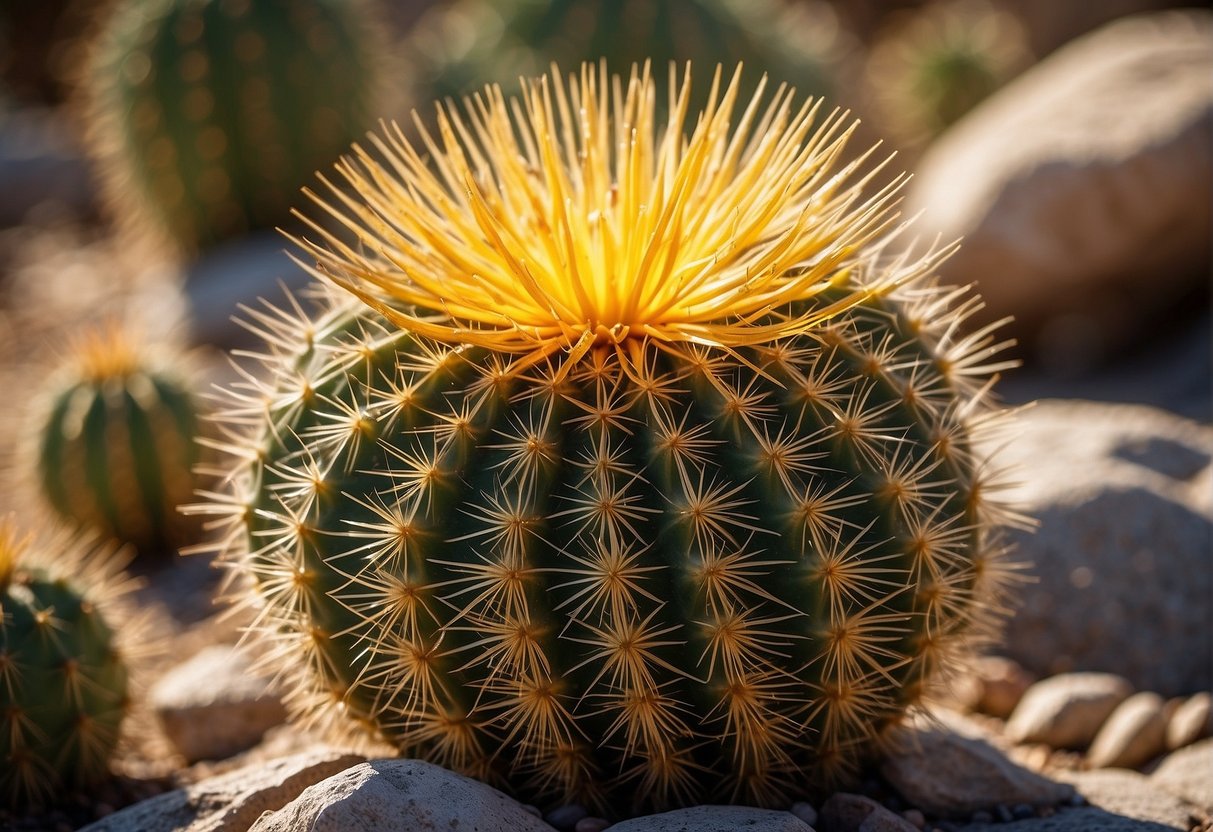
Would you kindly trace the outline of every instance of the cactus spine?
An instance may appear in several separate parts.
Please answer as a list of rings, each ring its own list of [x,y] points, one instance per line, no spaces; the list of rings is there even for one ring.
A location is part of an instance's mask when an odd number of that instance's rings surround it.
[[[998,597],[1000,508],[969,442],[995,345],[988,330],[961,338],[956,325],[975,304],[926,280],[939,254],[882,264],[872,253],[888,224],[893,188],[865,197],[863,180],[837,161],[852,127],[781,90],[770,103],[737,108],[738,77],[713,87],[708,108],[685,137],[689,74],[673,100],[666,132],[655,130],[655,85],[644,71],[613,86],[604,72],[586,68],[566,88],[557,75],[529,85],[515,113],[496,88],[464,118],[450,107],[423,141],[434,167],[398,132],[375,143],[387,169],[366,152],[344,162],[329,210],[348,221],[351,240],[322,231],[301,245],[317,260],[316,273],[341,288],[317,317],[266,308],[251,321],[269,342],[269,379],[236,387],[229,416],[232,490],[195,510],[218,515],[228,556],[251,578],[249,595],[285,666],[298,675],[297,713],[363,727],[410,753],[492,780],[530,800],[579,800],[636,809],[720,798],[723,782],[738,800],[770,803],[847,778],[966,637],[981,630]]]
[[[105,552],[88,550],[62,537],[33,544],[19,537],[13,522],[0,520],[0,795],[10,806],[44,800],[67,787],[85,785],[104,777],[128,703],[128,672],[115,643],[113,620],[107,621],[102,609],[106,593],[114,590],[114,560]]]
[[[193,467],[197,460],[197,419],[192,396],[176,373],[154,366],[117,326],[84,336],[76,351],[75,361],[60,374],[48,394],[38,434],[35,466],[44,499],[64,518],[145,551],[169,548],[181,543],[188,524],[176,508],[192,497],[194,488]]]
[[[354,0],[129,0],[117,9],[94,50],[91,97],[101,156],[118,203],[147,224],[156,225],[184,250],[196,249],[256,228],[270,228],[285,221],[299,188],[320,168],[327,168],[368,125],[376,88],[375,34],[365,19],[368,4]]]

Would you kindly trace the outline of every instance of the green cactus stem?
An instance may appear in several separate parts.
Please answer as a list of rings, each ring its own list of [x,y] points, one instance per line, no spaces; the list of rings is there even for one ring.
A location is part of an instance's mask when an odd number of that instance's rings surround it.
[[[90,97],[99,153],[119,214],[161,232],[183,249],[193,250],[254,229],[271,228],[286,221],[298,191],[320,168],[326,168],[369,126],[378,86],[378,42],[366,2],[355,0],[128,0],[116,9],[93,51]]]
[[[183,542],[191,525],[176,509],[192,497],[195,485],[192,469],[198,459],[196,410],[193,397],[177,372],[158,366],[139,351],[121,330],[114,327],[83,337],[73,360],[51,383],[37,435],[36,473],[45,501],[65,519],[146,551],[170,549]]]
[[[115,642],[113,623],[103,613],[104,600],[113,597],[114,560],[106,551],[90,551],[60,535],[49,541],[34,543],[19,537],[11,520],[0,522],[0,800],[11,807],[48,801],[68,788],[86,786],[104,777],[128,706],[128,671]]]
[[[232,390],[229,491],[194,509],[217,515],[227,556],[250,578],[247,598],[297,688],[296,713],[363,729],[409,753],[476,775],[537,803],[578,800],[622,812],[727,798],[770,805],[847,781],[966,640],[985,631],[1006,574],[997,526],[1013,517],[992,494],[990,472],[971,446],[1000,346],[988,330],[961,336],[958,325],[977,303],[928,279],[941,253],[890,261],[880,256],[894,192],[863,193],[865,182],[837,160],[852,127],[781,90],[772,102],[738,103],[739,75],[717,84],[701,117],[687,115],[688,81],[676,90],[665,132],[655,129],[655,84],[642,70],[616,82],[588,67],[566,87],[558,75],[529,84],[516,110],[495,90],[465,117],[446,109],[424,157],[397,132],[379,142],[380,162],[363,152],[343,163],[329,210],[348,222],[349,239],[322,231],[301,243],[337,294],[317,316],[264,309],[250,323],[268,340],[267,371]]]

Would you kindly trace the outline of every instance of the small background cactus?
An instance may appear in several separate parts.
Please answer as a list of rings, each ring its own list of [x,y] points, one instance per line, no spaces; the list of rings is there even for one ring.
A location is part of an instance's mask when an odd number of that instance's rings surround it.
[[[520,76],[532,77],[546,72],[553,62],[566,67],[605,59],[610,72],[625,73],[632,65],[650,61],[657,76],[664,80],[667,66],[689,62],[705,72],[719,64],[729,67],[745,63],[750,92],[764,71],[774,80],[790,82],[809,94],[835,94],[839,64],[848,44],[833,10],[823,2],[784,3],[780,0],[505,0],[458,0],[437,6],[418,22],[409,39],[417,81],[433,98],[458,97],[478,92],[489,79],[512,89]],[[704,100],[696,99],[691,107],[698,110]]]
[[[866,82],[882,126],[894,138],[910,148],[921,146],[962,117],[1031,62],[1024,29],[1012,12],[988,0],[938,0],[920,8],[890,16],[867,57]]]
[[[45,501],[63,518],[112,538],[133,544],[141,551],[169,549],[183,542],[191,525],[176,509],[191,498],[194,488],[193,467],[198,460],[196,403],[184,381],[187,366],[169,367],[135,344],[132,337],[117,325],[82,336],[71,359],[46,388],[37,426],[32,466]]]
[[[128,587],[118,575],[122,560],[110,549],[93,546],[60,533],[36,542],[21,536],[11,518],[0,520],[0,800],[12,806],[51,800],[65,788],[87,785],[104,777],[129,704],[128,671],[115,634],[121,627],[120,597]]]
[[[120,217],[128,217],[144,227],[156,227],[182,249],[193,250],[245,232],[286,222],[298,190],[321,168],[325,168],[370,125],[377,103],[380,52],[368,0],[128,0],[117,5],[95,44],[87,83],[95,145]]]
[[[851,128],[779,92],[760,123],[734,122],[738,75],[701,119],[685,112],[685,85],[664,140],[656,129],[656,84],[641,74],[617,84],[589,67],[567,89],[557,75],[531,84],[514,112],[498,89],[468,110],[466,131],[452,105],[427,143],[434,168],[398,132],[375,142],[386,167],[364,152],[343,164],[331,211],[349,223],[350,239],[326,233],[304,246],[322,276],[351,293],[315,317],[268,309],[253,316],[269,345],[265,370],[232,392],[229,493],[195,509],[227,521],[221,544],[250,581],[247,599],[293,685],[296,713],[368,730],[411,754],[493,781],[533,802],[574,800],[625,811],[727,798],[773,805],[847,779],[968,636],[984,632],[1004,573],[996,525],[1007,518],[969,441],[986,403],[996,344],[989,328],[961,338],[957,327],[978,302],[926,280],[939,255],[882,263],[875,237],[888,225],[891,190],[864,197],[858,162],[834,168]]]

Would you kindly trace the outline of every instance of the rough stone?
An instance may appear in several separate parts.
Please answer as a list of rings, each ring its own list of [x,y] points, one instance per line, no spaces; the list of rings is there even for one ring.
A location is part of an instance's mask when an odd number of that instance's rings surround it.
[[[1137,768],[1162,753],[1165,747],[1166,720],[1164,716],[1164,701],[1154,692],[1140,692],[1127,698],[1110,715],[1093,740],[1087,755],[1087,764],[1094,768]]]
[[[1205,739],[1174,752],[1167,756],[1150,776],[1150,780],[1159,788],[1191,803],[1213,815],[1213,739]]]
[[[1037,679],[1014,660],[1001,656],[976,656],[967,663],[962,674],[958,679],[959,701],[968,709],[1004,719],[1011,714],[1025,691]]]
[[[433,830],[510,830],[514,832],[552,832],[552,827],[524,809],[522,805],[490,786],[428,763],[416,760],[387,759],[371,761],[354,766],[312,785],[283,807],[258,819],[248,832],[393,832],[400,829]]]
[[[974,723],[957,715],[949,715],[944,725],[932,725],[920,719],[896,733],[881,764],[881,774],[913,806],[936,816],[967,818],[975,811],[989,809],[1000,804],[1012,805],[1021,803],[1036,806],[1054,806],[1073,796],[1073,787],[1049,780],[1014,763],[989,741],[984,730]]]
[[[167,737],[188,762],[221,759],[253,746],[267,730],[283,722],[287,716],[285,707],[268,680],[255,672],[243,651],[229,645],[215,645],[207,648],[169,671],[154,684],[149,695],[149,701]]]
[[[919,231],[949,239],[964,237],[964,246],[940,269],[949,282],[968,283],[976,277],[991,319],[1014,315],[1016,332],[1043,362],[1095,362],[1116,347],[1131,343],[1147,324],[1208,283],[1211,210],[1207,184],[1213,177],[1213,138],[1207,126],[1213,113],[1213,15],[1196,11],[1142,16],[1114,22],[1064,47],[1000,89],[940,138],[922,158],[906,202],[910,213],[921,212]]]
[[[822,807],[819,824],[820,832],[916,832],[916,828],[909,822],[869,797],[847,793],[837,793],[828,799]]]
[[[807,802],[799,801],[791,805],[790,812],[810,826],[816,826],[818,818],[818,813],[814,806]]]
[[[1108,673],[1085,672],[1061,674],[1037,682],[1027,690],[1006,725],[1006,734],[1013,743],[1043,743],[1055,748],[1079,749],[1087,747],[1108,717],[1132,692],[1132,686],[1124,678]]]
[[[1105,769],[1095,771],[1065,772],[1058,775],[1072,783],[1091,805],[1112,813],[1137,820],[1156,823],[1186,832],[1193,824],[1193,807],[1163,789],[1144,775],[1126,769]]]
[[[544,821],[558,830],[574,830],[578,822],[588,816],[589,812],[586,808],[578,804],[569,804],[555,808],[544,816]]]
[[[1001,651],[1041,677],[1078,670],[1107,671],[1127,677],[1137,689],[1154,691],[1165,697],[1213,688],[1213,663],[1192,658],[1213,655],[1213,569],[1208,568],[1213,536],[1213,427],[1145,406],[1044,400],[1022,412],[1008,426],[1015,438],[1000,448],[999,458],[1016,484],[1005,491],[1006,498],[1040,522],[1037,532],[1013,531],[1009,536],[1017,557],[1031,564],[1032,581],[1019,589],[1019,606],[1007,622]]]
[[[1166,745],[1169,750],[1174,750],[1195,742],[1213,733],[1213,695],[1207,692],[1199,692],[1181,702],[1170,715],[1166,731]]]
[[[740,832],[812,832],[813,828],[789,812],[777,811],[738,806],[697,806],[662,813],[639,817],[617,823],[609,827],[610,832]]]
[[[1053,815],[1019,820],[1008,823],[973,823],[958,828],[957,832],[1172,832],[1173,826],[1131,818],[1094,807],[1065,809]]]
[[[264,813],[284,806],[312,784],[360,762],[362,757],[338,750],[319,748],[267,763],[263,762],[169,792],[114,813],[86,827],[82,832],[245,832]]]

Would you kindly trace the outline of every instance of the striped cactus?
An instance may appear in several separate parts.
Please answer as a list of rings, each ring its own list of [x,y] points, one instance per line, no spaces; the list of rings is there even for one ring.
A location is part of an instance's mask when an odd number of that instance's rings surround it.
[[[528,85],[514,108],[497,89],[463,115],[449,107],[422,152],[396,132],[342,164],[332,200],[314,198],[351,231],[300,241],[329,285],[329,303],[316,314],[266,308],[253,317],[268,342],[266,369],[232,392],[229,491],[194,509],[217,516],[227,557],[250,578],[247,600],[295,685],[297,714],[367,731],[407,752],[486,779],[536,803],[572,800],[639,810],[725,797],[771,805],[846,781],[967,639],[986,632],[1005,575],[997,527],[1014,515],[999,504],[970,438],[984,418],[995,344],[989,330],[961,336],[960,323],[977,303],[928,279],[940,254],[891,261],[878,255],[891,221],[892,189],[866,196],[856,165],[838,162],[852,127],[781,90],[770,103],[738,104],[739,75],[713,88],[705,113],[687,122],[688,78],[679,89],[664,133],[655,124],[656,86],[644,72],[613,86],[602,71],[586,69],[566,87],[557,75]]]
[[[271,228],[289,219],[289,209],[299,190],[321,167],[327,168],[368,125],[376,91],[376,37],[363,0],[128,0],[117,8],[93,52],[90,82],[98,152],[120,212],[159,230],[188,251],[258,228]]]
[[[51,800],[68,788],[87,785],[105,776],[128,705],[128,670],[115,641],[115,621],[107,604],[121,587],[112,553],[94,549],[60,535],[34,543],[20,537],[11,520],[0,520],[0,805],[17,806]]]
[[[749,91],[764,72],[816,95],[835,93],[839,64],[845,51],[836,16],[825,2],[788,3],[783,0],[457,0],[437,6],[419,21],[410,40],[411,52],[417,59],[416,75],[427,78],[434,97],[461,96],[478,91],[487,78],[513,83],[520,75],[542,74],[554,62],[563,65],[605,59],[610,71],[619,72],[649,59],[663,79],[667,64],[689,62],[703,68],[744,63],[747,68]]]
[[[64,518],[146,551],[168,548],[180,543],[189,525],[176,509],[194,494],[193,466],[198,460],[196,414],[192,396],[174,373],[154,367],[117,327],[84,336],[71,366],[65,367],[47,393],[48,400],[38,434],[36,469],[44,499]]]

